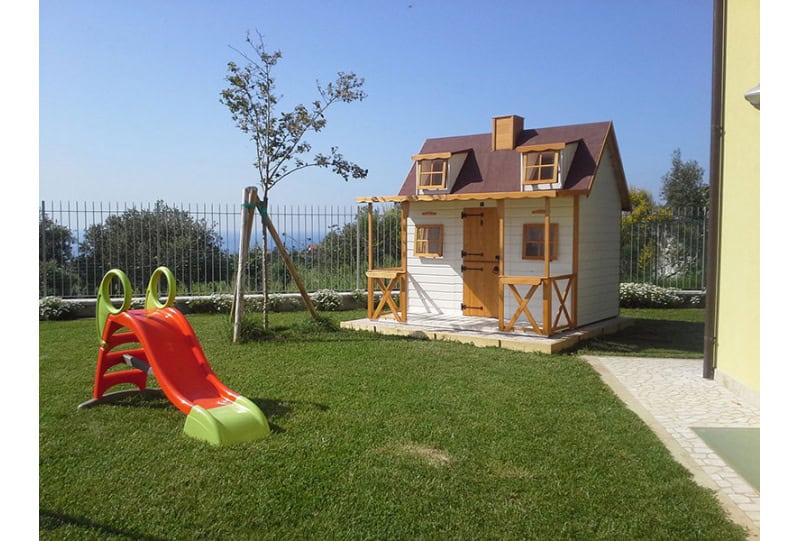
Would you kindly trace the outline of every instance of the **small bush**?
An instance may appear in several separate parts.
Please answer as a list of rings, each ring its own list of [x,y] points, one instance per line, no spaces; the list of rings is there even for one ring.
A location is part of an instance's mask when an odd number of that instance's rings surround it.
[[[293,296],[279,295],[270,296],[270,310],[273,312],[289,312],[301,310],[304,304],[301,299]]]
[[[334,311],[342,309],[342,300],[340,295],[336,291],[329,289],[323,289],[312,294],[311,299],[314,306],[317,310],[324,311]]]
[[[79,308],[76,304],[65,301],[58,297],[49,296],[39,299],[39,320],[44,321],[63,320],[76,318],[79,310]]]
[[[276,335],[270,330],[264,330],[261,318],[254,315],[247,315],[240,321],[239,333],[240,343],[265,341],[270,340]],[[232,325],[231,327],[231,339],[232,337]]]
[[[674,288],[664,288],[650,284],[634,283],[622,283],[620,286],[620,306],[627,308],[673,308],[683,306],[684,301]]]
[[[304,334],[336,332],[340,330],[338,325],[330,319],[322,316],[318,321],[310,318],[303,323],[300,328]]]
[[[205,297],[196,297],[189,300],[187,304],[191,311],[195,313],[229,313],[231,309],[233,300],[233,296],[228,294],[223,294],[215,293]]]
[[[366,291],[361,289],[357,289],[352,292],[352,298],[355,305],[359,307],[366,307],[368,298]]]

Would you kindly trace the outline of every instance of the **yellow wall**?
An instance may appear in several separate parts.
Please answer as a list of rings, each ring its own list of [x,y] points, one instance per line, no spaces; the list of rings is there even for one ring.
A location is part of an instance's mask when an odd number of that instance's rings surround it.
[[[725,90],[723,126],[722,189],[719,276],[719,302],[717,344],[717,375],[756,393],[760,393],[760,343],[759,328],[760,316],[759,271],[760,137],[760,112],[744,99],[744,93],[760,83],[760,65],[759,0],[734,0],[728,2],[725,55]]]

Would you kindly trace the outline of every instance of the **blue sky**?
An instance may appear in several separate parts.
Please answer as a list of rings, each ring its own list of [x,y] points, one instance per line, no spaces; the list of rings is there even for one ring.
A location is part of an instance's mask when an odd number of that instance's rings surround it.
[[[523,115],[527,128],[608,120],[614,121],[629,185],[650,190],[656,198],[674,148],[707,169],[709,154],[712,0],[511,1],[501,2],[401,0],[397,1],[284,2],[268,1],[41,1],[39,5],[39,197],[44,200],[133,202],[161,200],[190,203],[237,202],[244,186],[257,184],[253,143],[235,127],[225,106],[219,102],[228,60],[241,60],[231,46],[243,49],[247,30],[261,30],[268,48],[284,53],[275,73],[283,110],[315,99],[316,81],[331,82],[339,71],[352,71],[366,79],[366,101],[340,105],[328,115],[329,127],[309,139],[316,151],[336,145],[346,157],[369,169],[368,179],[345,182],[326,170],[306,170],[281,182],[270,195],[274,203],[292,205],[353,205],[356,196],[396,194],[424,138],[489,132],[493,115]]]

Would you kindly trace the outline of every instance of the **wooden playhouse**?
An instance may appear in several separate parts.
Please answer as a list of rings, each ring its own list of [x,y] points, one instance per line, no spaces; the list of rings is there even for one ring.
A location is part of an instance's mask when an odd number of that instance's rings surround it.
[[[368,204],[371,218],[373,202],[398,202],[401,210],[401,262],[398,268],[375,269],[370,256],[368,276],[368,319],[387,318],[403,322],[439,316],[496,318],[499,331],[527,331],[546,336],[615,317],[619,314],[620,219],[622,210],[630,210],[629,194],[612,122],[525,129],[523,118],[515,115],[493,118],[491,133],[426,139],[397,195],[358,198],[358,202]],[[387,293],[400,290],[398,299]]]

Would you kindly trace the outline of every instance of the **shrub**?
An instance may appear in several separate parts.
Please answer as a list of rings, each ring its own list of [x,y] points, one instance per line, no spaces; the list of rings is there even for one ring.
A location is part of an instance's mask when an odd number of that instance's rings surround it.
[[[49,296],[39,299],[39,321],[63,320],[76,318],[79,310],[78,305],[65,301],[58,297]]]
[[[684,304],[683,299],[677,293],[678,290],[673,288],[664,288],[650,284],[636,283],[622,283],[620,286],[620,306],[627,308],[666,308],[679,307]]]
[[[203,297],[195,297],[186,302],[191,311],[197,313],[229,313],[231,309],[233,300],[233,296],[228,294],[223,294],[216,293]]]
[[[361,307],[366,307],[367,303],[367,292],[361,289],[357,289],[352,292],[352,298],[355,305]]]
[[[271,330],[265,330],[260,318],[254,315],[246,315],[240,322],[239,333],[240,341],[241,343],[265,341],[273,339],[275,336]],[[233,328],[231,325],[231,339],[232,337]]]
[[[312,302],[317,310],[324,311],[334,311],[342,309],[342,300],[340,295],[336,291],[329,289],[321,289],[313,294],[311,297]]]

